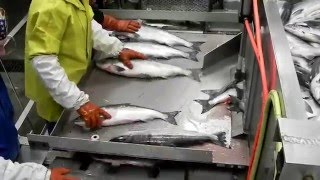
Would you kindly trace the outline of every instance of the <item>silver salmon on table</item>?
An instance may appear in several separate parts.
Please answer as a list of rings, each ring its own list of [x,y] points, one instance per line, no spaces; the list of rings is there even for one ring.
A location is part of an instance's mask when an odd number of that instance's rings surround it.
[[[164,44],[170,46],[183,46],[191,48],[193,45],[193,43],[191,43],[164,30],[149,26],[145,25],[142,25],[138,32],[134,33],[117,33],[118,35],[122,35],[133,39],[140,42],[156,42],[162,44]]]
[[[228,100],[232,97],[242,98],[241,97],[243,92],[241,88],[238,86],[242,86],[236,81],[232,81],[232,82],[228,84],[224,87],[219,90],[203,90],[201,91],[209,95],[209,99],[205,100],[194,100],[197,102],[202,105],[202,113],[204,113],[210,110],[215,106],[220,103],[226,102]]]
[[[196,54],[198,53],[193,51],[194,52],[187,53],[177,49],[163,45],[153,43],[143,42],[127,42],[129,43],[124,43],[124,48],[126,48],[134,50],[143,54],[150,58],[163,58],[167,59],[172,58],[180,58],[178,57],[189,59],[195,61],[197,61]]]
[[[172,124],[176,124],[175,118],[174,117],[180,112],[175,112],[165,113],[157,111],[152,109],[136,106],[135,106],[128,104],[122,104],[118,105],[111,105],[103,107],[101,108],[110,114],[111,115],[111,119],[107,119],[102,121],[102,126],[112,126],[117,125],[128,124],[138,122],[144,122],[151,121],[157,119],[161,119],[168,122]],[[85,125],[84,121],[79,118],[77,118],[74,123],[77,125],[82,126],[84,127]]]
[[[225,135],[224,133],[220,133],[216,136],[202,135],[197,136],[175,135],[158,135],[146,134],[142,133],[140,134],[124,135],[117,137],[114,138],[109,141],[114,142],[129,143],[140,144],[151,145],[160,146],[181,147],[187,147],[196,145],[200,145],[206,143],[213,143],[218,145],[225,146]]]
[[[130,69],[125,66],[120,62],[116,60],[115,61],[111,60],[104,60],[98,62],[97,65],[99,68],[108,72],[114,74],[127,77],[140,78],[163,78],[165,79],[169,77],[178,76],[189,76],[198,81],[200,81],[199,75],[199,71],[197,70],[189,70],[181,68],[180,67],[171,65],[165,64],[150,60],[133,60],[131,61],[133,65],[133,69]]]

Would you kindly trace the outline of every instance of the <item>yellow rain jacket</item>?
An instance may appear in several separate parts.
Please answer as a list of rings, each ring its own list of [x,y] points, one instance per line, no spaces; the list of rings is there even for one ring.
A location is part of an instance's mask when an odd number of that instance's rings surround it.
[[[33,0],[29,9],[28,20],[26,29],[25,54],[25,88],[26,96],[36,102],[37,110],[39,116],[48,121],[57,121],[64,108],[55,102],[33,68],[31,61],[33,57],[41,55],[57,55],[60,64],[65,71],[70,81],[78,83],[86,71],[91,59],[91,53],[93,44],[92,35],[91,22],[93,18],[93,13],[88,0]]]

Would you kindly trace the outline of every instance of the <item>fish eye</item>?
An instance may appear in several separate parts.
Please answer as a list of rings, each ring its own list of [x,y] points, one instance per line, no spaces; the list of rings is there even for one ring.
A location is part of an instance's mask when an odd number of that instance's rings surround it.
[[[126,139],[122,136],[118,137],[118,140],[124,141]]]

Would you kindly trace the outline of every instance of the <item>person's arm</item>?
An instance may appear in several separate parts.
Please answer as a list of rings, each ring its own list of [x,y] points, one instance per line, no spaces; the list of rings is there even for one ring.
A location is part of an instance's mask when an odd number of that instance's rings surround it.
[[[65,108],[72,108],[77,109],[81,106],[89,101],[88,95],[86,94],[77,87],[75,83],[70,81],[67,76],[64,69],[60,65],[58,58],[59,51],[61,46],[61,42],[66,28],[68,24],[69,15],[65,12],[59,10],[58,3],[52,3],[49,7],[44,10],[42,10],[36,15],[29,17],[29,21],[37,22],[33,30],[29,32],[29,37],[27,42],[29,56],[34,69],[37,73],[52,97],[59,104]]]
[[[95,60],[100,60],[105,58],[116,57],[117,57],[122,50],[123,48],[123,44],[119,39],[115,37],[109,36],[109,33],[105,30],[102,27],[97,21],[93,20],[92,19],[92,23],[93,43],[93,48],[99,52],[95,54],[94,57]]]
[[[115,37],[110,37],[107,31],[103,29],[101,25],[94,20],[92,21],[93,41],[93,48],[97,50],[98,52],[94,55],[94,59],[97,61],[107,58],[112,57],[118,57],[121,62],[129,68],[132,70],[133,66],[130,60],[133,59],[146,59],[146,57],[142,54],[132,50],[127,49],[123,49],[123,44],[120,40]]]
[[[43,82],[49,93],[55,101],[65,108],[72,108],[78,111],[78,112],[89,128],[96,128],[101,126],[100,116],[101,116],[107,119],[111,116],[102,110],[100,108],[89,101],[89,96],[79,89],[74,82],[70,81],[64,69],[60,65],[58,58],[61,43],[65,30],[69,24],[67,22],[70,16],[63,11],[56,5],[60,2],[53,1],[45,10],[41,10],[37,15],[30,16],[28,20],[35,22],[35,26],[31,32],[28,32],[30,37],[26,43],[29,48],[28,55],[29,56],[33,67]]]
[[[5,180],[32,180],[50,180],[51,172],[51,171],[42,165],[34,163],[24,163],[20,164],[18,163],[13,163],[13,162],[9,160],[4,160],[1,156],[0,159],[0,179]]]
[[[6,160],[2,157],[0,157],[0,179],[3,180],[62,180],[60,179],[67,180],[77,180],[77,178],[67,176],[70,172],[70,170],[65,168],[58,168],[48,169],[44,166],[40,164],[32,163],[20,163],[22,164],[15,162],[14,164],[11,160]]]
[[[68,79],[67,75],[64,70],[60,65],[58,61],[58,57],[55,55],[41,55],[35,56],[32,60],[32,64],[35,70],[44,83],[50,94],[56,102],[65,108],[69,109],[73,108],[73,109],[77,110],[83,105],[89,101],[89,96],[78,88],[76,84]]]

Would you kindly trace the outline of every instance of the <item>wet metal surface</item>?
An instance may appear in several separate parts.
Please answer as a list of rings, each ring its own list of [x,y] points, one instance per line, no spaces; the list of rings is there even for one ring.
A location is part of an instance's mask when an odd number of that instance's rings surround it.
[[[183,119],[184,115],[190,108],[195,112],[201,110],[201,106],[192,101],[202,96],[201,89],[218,89],[230,81],[230,69],[236,64],[237,54],[222,59],[211,59],[218,62],[213,66],[205,69],[200,83],[188,77],[176,77],[165,80],[161,79],[153,80],[133,79],[112,75],[95,68],[89,73],[80,86],[84,91],[90,95],[91,101],[101,106],[108,104],[117,104],[128,103],[153,109],[164,112],[182,111],[176,118],[178,124],[183,126]],[[107,141],[114,137],[134,131],[148,130],[153,129],[159,130],[166,128],[171,128],[173,132],[178,132],[181,127],[175,127],[161,120],[156,120],[145,123],[139,123],[109,127],[105,127],[94,131],[90,131],[74,125],[72,121],[78,115],[74,112],[65,112],[59,122],[53,134],[60,137],[71,138],[79,138],[88,141],[93,134],[98,134],[100,137],[100,141]],[[190,149],[203,150],[212,154],[212,162],[218,163],[244,165],[248,165],[248,148],[245,140],[233,139],[231,144],[232,148],[228,149],[215,145],[198,146]],[[179,33],[178,35],[190,41],[208,41],[200,47],[202,52],[198,54],[199,62],[196,62],[184,59],[172,59],[168,61],[163,61],[163,63],[171,64],[190,69],[198,69],[202,67],[203,60],[203,56],[215,47],[229,39],[230,37],[223,35],[206,35],[199,33]],[[155,158],[158,155],[154,154]]]

